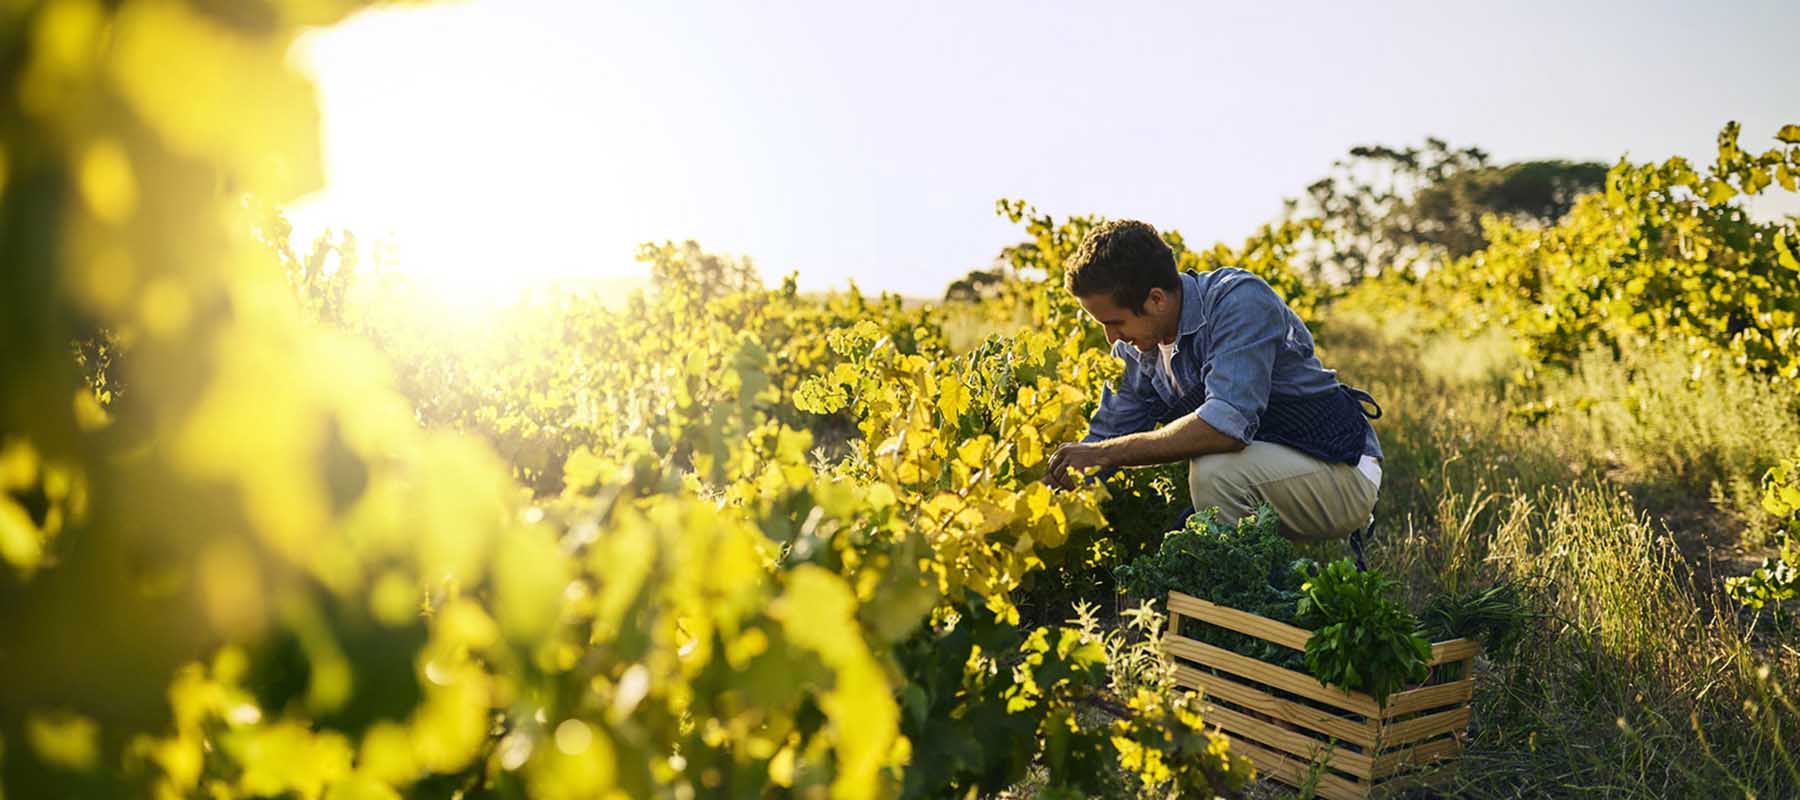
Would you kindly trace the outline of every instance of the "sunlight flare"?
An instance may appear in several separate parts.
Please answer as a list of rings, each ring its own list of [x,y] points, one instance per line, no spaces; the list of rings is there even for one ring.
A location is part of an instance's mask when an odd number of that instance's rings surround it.
[[[390,267],[407,274],[455,307],[473,308],[511,301],[524,291],[558,281],[642,276],[643,268],[632,260],[637,234],[654,229],[633,206],[634,196],[655,190],[657,179],[640,160],[659,145],[643,111],[619,76],[605,74],[586,55],[482,4],[372,10],[300,38],[290,56],[319,83],[327,186],[286,209],[301,243],[327,229],[352,229],[363,243],[389,246]]]

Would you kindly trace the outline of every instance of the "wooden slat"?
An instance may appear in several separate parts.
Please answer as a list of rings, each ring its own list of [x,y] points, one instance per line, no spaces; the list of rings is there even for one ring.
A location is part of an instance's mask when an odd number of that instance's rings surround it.
[[[1310,763],[1319,759],[1328,744],[1325,740],[1317,739],[1216,705],[1203,712],[1203,717],[1208,723],[1216,725],[1234,738],[1243,737],[1268,747],[1288,753]],[[1346,772],[1365,780],[1371,778],[1374,760],[1367,754],[1351,752],[1342,748],[1333,748],[1329,756],[1328,768]]]
[[[1374,760],[1373,773],[1377,779],[1386,777],[1415,764],[1423,764],[1459,752],[1462,745],[1459,738],[1449,737],[1381,756]]]
[[[1169,607],[1172,612],[1303,652],[1312,635],[1311,631],[1227,606],[1223,606],[1171,590],[1169,594]],[[1479,653],[1480,647],[1478,641],[1466,637],[1433,643],[1429,666],[1466,659]]]
[[[1389,725],[1383,733],[1382,744],[1384,749],[1417,741],[1467,727],[1472,712],[1467,705],[1448,710]]]
[[[1435,767],[1425,767],[1413,772],[1385,779],[1375,784],[1370,793],[1371,797],[1389,798],[1408,789],[1424,787],[1436,787],[1447,782],[1456,774],[1449,763]]]
[[[1480,652],[1480,644],[1474,639],[1460,638],[1432,644],[1432,655],[1426,664],[1430,666],[1472,658]]]
[[[1284,691],[1290,692],[1344,709],[1374,717],[1381,714],[1381,710],[1372,697],[1362,693],[1353,693],[1321,685],[1315,678],[1191,639],[1173,636],[1165,639],[1164,650],[1171,655],[1192,660],[1213,668],[1222,669]]]
[[[1216,698],[1368,749],[1373,749],[1378,728],[1374,720],[1368,718],[1348,719],[1317,708],[1274,697],[1266,692],[1178,663],[1174,680],[1180,685],[1202,691],[1208,699]]]
[[[1291,693],[1349,711],[1384,720],[1469,701],[1473,692],[1472,659],[1481,651],[1478,642],[1465,638],[1433,643],[1430,667],[1461,662],[1456,681],[1394,693],[1383,708],[1370,695],[1323,686],[1309,676],[1178,635],[1182,616],[1303,652],[1311,631],[1175,592],[1169,594],[1171,622],[1164,653],[1237,675],[1249,683]],[[1370,723],[1347,720],[1320,709],[1273,696],[1258,686],[1249,686],[1176,662],[1176,680],[1245,709],[1366,747]],[[1307,773],[1307,764],[1295,759],[1318,744],[1303,731],[1291,731],[1229,708],[1214,708],[1214,719],[1228,731],[1239,729],[1233,743],[1263,769],[1293,784]],[[1333,753],[1334,769],[1383,777],[1414,764],[1460,751],[1460,740],[1450,736],[1374,758],[1367,773],[1360,770],[1362,753]],[[1466,727],[1471,712],[1464,706],[1393,724],[1383,732],[1384,743],[1406,745]],[[1322,775],[1320,797],[1367,797],[1369,785],[1335,775]],[[1261,747],[1239,739],[1246,737],[1263,742]],[[1398,781],[1414,782],[1414,776],[1404,776]],[[1289,750],[1293,756],[1280,755],[1279,749]]]
[[[1385,719],[1390,719],[1404,714],[1468,701],[1472,695],[1473,678],[1465,678],[1453,682],[1400,692],[1389,696],[1387,706],[1380,715]]]
[[[1170,611],[1237,632],[1303,652],[1311,635],[1310,631],[1226,606],[1222,606],[1178,592],[1170,591],[1168,602]]]
[[[1309,764],[1257,746],[1233,737],[1230,742],[1231,752],[1248,757],[1258,770],[1294,787],[1298,788],[1310,771]],[[1326,800],[1364,800],[1369,796],[1370,786],[1321,770],[1316,785],[1315,795]]]

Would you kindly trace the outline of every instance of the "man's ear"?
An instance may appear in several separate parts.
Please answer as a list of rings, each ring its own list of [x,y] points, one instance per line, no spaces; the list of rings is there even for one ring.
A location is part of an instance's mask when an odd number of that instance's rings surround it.
[[[1152,287],[1147,294],[1145,302],[1145,310],[1148,312],[1159,312],[1165,309],[1168,302],[1171,298],[1167,292],[1159,287]]]

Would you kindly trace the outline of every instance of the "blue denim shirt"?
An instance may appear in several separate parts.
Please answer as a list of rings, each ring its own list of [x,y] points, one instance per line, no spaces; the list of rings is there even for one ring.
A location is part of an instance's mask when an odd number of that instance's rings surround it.
[[[1115,342],[1112,352],[1126,363],[1117,387],[1104,387],[1100,404],[1091,420],[1087,443],[1142,431],[1191,411],[1222,433],[1247,444],[1253,441],[1270,394],[1310,396],[1337,387],[1336,371],[1324,368],[1314,353],[1314,340],[1302,321],[1261,277],[1239,268],[1220,268],[1209,272],[1181,272],[1182,302],[1172,369],[1184,392],[1180,397],[1163,376],[1157,352],[1143,353],[1126,341]],[[1364,454],[1382,459],[1379,442],[1371,426],[1364,445]]]

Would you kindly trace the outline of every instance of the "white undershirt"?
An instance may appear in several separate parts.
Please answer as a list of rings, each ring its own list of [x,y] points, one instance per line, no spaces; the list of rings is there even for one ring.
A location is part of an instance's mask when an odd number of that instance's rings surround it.
[[[1178,397],[1184,394],[1183,390],[1176,378],[1172,366],[1172,360],[1179,350],[1174,342],[1159,343],[1159,363],[1162,371],[1171,388]],[[1355,467],[1378,491],[1382,473],[1379,460],[1370,455],[1364,454]]]
[[[1176,379],[1172,367],[1172,358],[1178,351],[1175,342],[1159,343],[1160,365],[1167,381],[1178,398],[1185,393]]]

